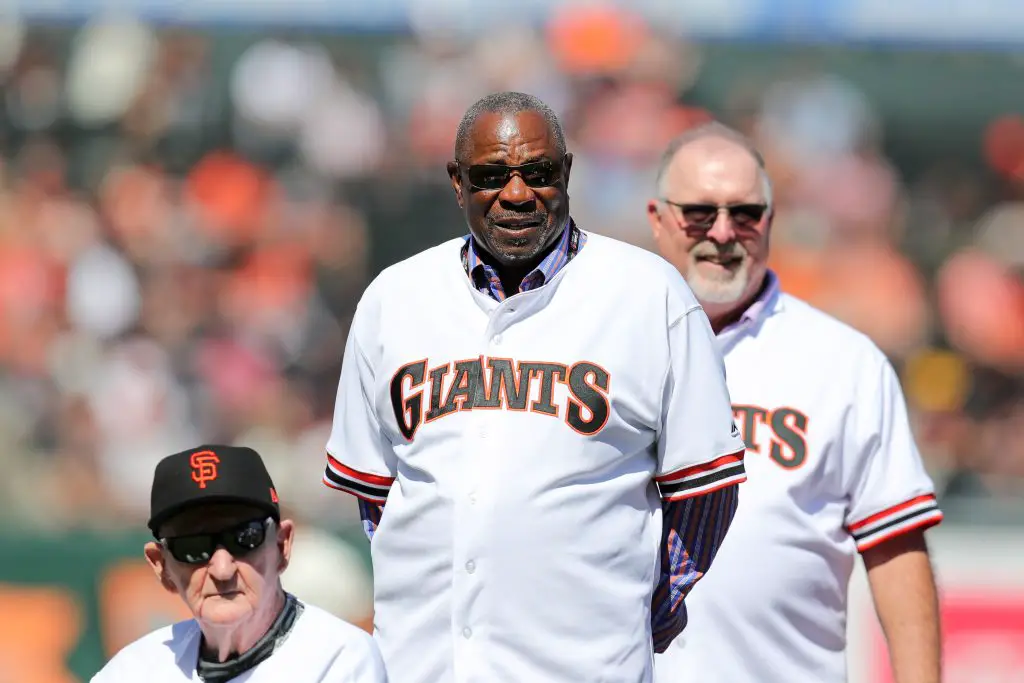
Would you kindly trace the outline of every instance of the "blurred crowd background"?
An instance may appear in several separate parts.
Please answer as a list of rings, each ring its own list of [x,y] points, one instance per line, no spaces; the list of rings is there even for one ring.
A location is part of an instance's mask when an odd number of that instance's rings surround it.
[[[70,24],[9,20],[0,24],[0,476],[0,518],[11,528],[42,535],[83,529],[110,532],[144,527],[153,466],[164,455],[208,441],[251,445],[264,455],[288,508],[324,552],[345,553],[351,544],[332,547],[330,532],[358,527],[355,505],[319,482],[348,322],[365,284],[386,265],[466,231],[444,174],[458,120],[468,105],[487,92],[512,89],[537,94],[560,113],[575,160],[570,187],[574,215],[582,228],[652,248],[643,203],[652,194],[654,167],[666,141],[689,126],[715,117],[752,135],[762,149],[775,184],[774,266],[787,289],[869,334],[888,354],[902,375],[920,448],[939,489],[948,524],[1024,523],[1024,77],[1024,50],[814,44],[763,45],[740,41],[686,39],[626,10],[591,4],[553,9],[542,22],[517,22],[513,12],[469,27],[442,22],[423,11],[401,32],[169,26],[118,18]],[[365,611],[366,567],[353,563],[354,600]],[[409,290],[409,306],[424,293]]]

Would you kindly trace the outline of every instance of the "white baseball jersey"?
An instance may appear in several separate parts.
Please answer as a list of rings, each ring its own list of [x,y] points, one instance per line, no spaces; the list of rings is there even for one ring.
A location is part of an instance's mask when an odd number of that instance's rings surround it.
[[[371,542],[375,589],[375,633],[391,680],[403,683],[644,682],[653,680],[651,597],[660,570],[661,503],[654,477],[662,477],[675,499],[743,479],[742,442],[734,426],[721,362],[707,318],[681,277],[659,256],[593,233],[582,250],[544,286],[497,301],[474,288],[460,260],[461,237],[388,268],[368,287],[355,315],[344,355],[325,483],[386,507]]]
[[[369,634],[311,605],[305,604],[291,631],[270,657],[248,671],[230,680],[241,683],[387,683],[387,678],[378,648]],[[202,682],[196,670],[201,636],[199,624],[194,620],[188,620],[156,630],[123,648],[91,679],[91,683],[161,683]]]
[[[719,333],[736,420],[746,440],[749,479],[732,525],[712,568],[687,599],[689,625],[664,654],[656,657],[657,683],[681,683],[699,680],[711,683],[839,683],[846,680],[845,652],[847,592],[855,555],[901,533],[939,523],[942,517],[913,439],[898,378],[887,359],[867,337],[797,299],[780,292],[775,276],[771,274],[764,294],[737,323]]]

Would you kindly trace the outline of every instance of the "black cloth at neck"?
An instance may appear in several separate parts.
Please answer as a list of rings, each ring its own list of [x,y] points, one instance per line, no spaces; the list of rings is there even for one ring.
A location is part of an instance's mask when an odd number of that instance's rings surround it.
[[[275,650],[287,637],[305,607],[293,595],[285,593],[285,605],[267,632],[251,649],[224,662],[213,661],[202,658],[202,643],[197,664],[197,671],[200,678],[205,683],[226,683],[258,665],[272,655]]]

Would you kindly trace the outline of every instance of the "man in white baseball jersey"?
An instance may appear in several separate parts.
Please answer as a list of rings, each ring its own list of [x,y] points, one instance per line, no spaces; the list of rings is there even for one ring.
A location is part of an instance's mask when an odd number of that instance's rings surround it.
[[[195,618],[156,630],[123,648],[92,679],[92,683],[168,683],[194,681],[209,683],[386,683],[385,667],[373,639],[365,632],[283,591],[280,578],[290,559],[294,526],[291,520],[281,518],[276,489],[259,455],[251,448],[209,445],[165,457],[157,466],[153,482],[150,528],[157,540],[145,544],[145,558],[165,589],[181,596]]]
[[[667,149],[659,175],[658,198],[648,202],[648,215],[660,252],[682,272],[710,318],[725,359],[734,413],[749,452],[743,503],[711,574],[687,602],[692,627],[655,661],[658,683],[701,681],[728,683],[837,683],[846,680],[845,656],[847,591],[856,551],[862,555],[898,683],[939,683],[940,659],[936,590],[923,533],[942,518],[911,434],[899,381],[887,358],[867,337],[782,291],[777,277],[766,267],[772,210],[770,184],[759,154],[740,134],[715,122],[684,134]]]
[[[652,681],[653,651],[663,649],[686,622],[681,600],[708,567],[735,511],[737,484],[744,479],[742,441],[733,423],[722,365],[707,318],[676,270],[654,254],[579,229],[569,217],[567,186],[572,160],[555,114],[535,97],[519,93],[496,93],[473,105],[462,120],[448,172],[471,232],[386,269],[369,286],[358,306],[347,341],[324,482],[360,498],[371,545],[375,584],[375,632],[390,678],[401,683]]]

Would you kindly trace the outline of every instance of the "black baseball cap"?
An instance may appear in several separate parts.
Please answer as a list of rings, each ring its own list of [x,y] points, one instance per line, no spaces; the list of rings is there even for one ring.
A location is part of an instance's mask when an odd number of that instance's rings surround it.
[[[234,503],[250,505],[264,510],[276,521],[280,521],[280,511],[276,489],[260,456],[253,448],[219,445],[204,445],[168,456],[161,460],[156,467],[151,494],[151,514],[148,525],[155,537],[162,523],[185,509],[201,504]]]

